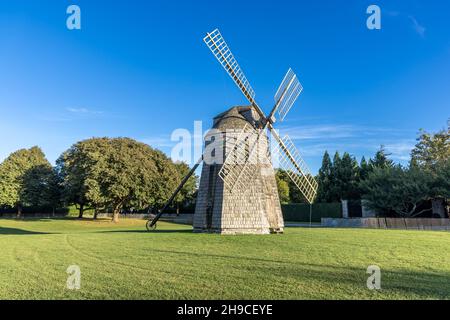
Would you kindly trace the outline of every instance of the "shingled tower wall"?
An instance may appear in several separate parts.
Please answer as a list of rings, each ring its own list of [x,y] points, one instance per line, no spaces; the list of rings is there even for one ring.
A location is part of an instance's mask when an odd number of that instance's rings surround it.
[[[204,163],[202,170],[194,218],[194,232],[208,232],[226,234],[260,234],[279,233],[283,232],[284,225],[275,177],[274,170],[270,163],[257,163],[252,180],[244,181],[244,186],[232,192],[228,190],[222,179],[218,175],[222,165]],[[260,120],[252,107],[235,107],[215,117],[213,128],[223,132],[225,142],[227,133],[231,129],[239,131],[248,123],[254,125]],[[224,148],[230,147],[225,144]]]

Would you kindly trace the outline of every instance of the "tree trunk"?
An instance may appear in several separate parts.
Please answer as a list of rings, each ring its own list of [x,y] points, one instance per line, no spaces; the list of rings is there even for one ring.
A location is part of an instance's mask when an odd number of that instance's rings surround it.
[[[98,209],[96,208],[94,211],[94,218],[92,219],[97,220],[98,213]]]
[[[55,217],[55,211],[56,211],[54,206],[53,208],[52,206],[52,217]]]
[[[79,214],[78,219],[82,219],[83,217],[84,209],[84,205],[82,204],[80,204],[79,210]]]
[[[22,206],[19,204],[17,207],[17,213],[16,218],[19,218],[17,219],[21,218],[22,214]]]
[[[112,222],[117,223],[119,222],[119,208],[115,208],[113,214]]]
[[[446,211],[444,203],[444,199],[440,198],[436,198],[438,199],[433,199],[431,200],[432,204],[432,211],[433,215],[437,215],[441,218],[445,218],[446,214]]]

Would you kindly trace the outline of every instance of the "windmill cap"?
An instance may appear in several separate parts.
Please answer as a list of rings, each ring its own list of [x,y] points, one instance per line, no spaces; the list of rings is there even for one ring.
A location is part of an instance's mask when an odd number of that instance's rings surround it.
[[[255,109],[251,106],[234,106],[226,111],[221,113],[213,118],[213,128],[218,129],[233,129],[242,128],[247,122],[253,125],[260,120],[260,118]]]

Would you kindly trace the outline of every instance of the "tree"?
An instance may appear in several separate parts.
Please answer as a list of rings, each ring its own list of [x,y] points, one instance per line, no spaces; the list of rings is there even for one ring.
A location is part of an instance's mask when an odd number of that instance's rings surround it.
[[[449,122],[448,129],[439,131],[435,134],[430,134],[421,129],[417,142],[411,153],[411,164],[430,170],[433,170],[437,165],[441,164],[450,159],[450,120]]]
[[[180,206],[181,206],[193,201],[195,197],[196,190],[198,178],[194,173],[188,180],[180,191],[175,199],[176,208],[178,214]],[[186,163],[182,162],[178,162],[174,164],[178,174],[178,181],[181,182],[187,175],[191,169]]]
[[[60,203],[60,190],[58,177],[53,167],[47,161],[47,163],[34,166],[25,173],[23,177],[23,183],[21,195],[22,202],[28,206],[37,208],[52,207],[53,215]]]
[[[341,200],[340,196],[341,192],[339,180],[339,174],[340,176],[339,170],[341,159],[340,155],[338,151],[336,151],[333,157],[333,161],[331,169],[331,181],[330,185],[331,185],[329,193],[329,201],[332,202],[337,202]]]
[[[441,198],[450,199],[450,159],[446,159],[448,160],[442,162],[438,164],[435,170],[434,180],[433,183],[432,196],[436,198]]]
[[[21,216],[23,207],[29,205],[38,205],[42,203],[44,199],[40,199],[42,188],[46,183],[46,178],[51,170],[51,166],[41,149],[36,146],[29,149],[21,149],[11,154],[0,166],[0,204],[6,206],[17,208],[17,217]]]
[[[319,171],[317,178],[318,185],[317,198],[317,202],[331,202],[332,200],[331,191],[333,187],[332,182],[333,165],[330,157],[327,151],[325,151],[322,161],[322,165]]]
[[[431,176],[415,167],[405,169],[399,165],[391,167],[389,166],[379,167],[375,167],[366,180],[361,181],[361,188],[363,191],[363,199],[367,200],[367,206],[372,209],[376,210],[377,212],[387,214],[392,211],[403,217],[413,217],[430,210],[427,209],[416,212],[420,203],[428,199],[432,180]]]
[[[359,168],[357,163],[354,157],[350,156],[346,151],[338,163],[334,165],[335,179],[335,183],[338,190],[338,198],[347,200],[359,198],[358,186],[359,178]]]
[[[159,150],[155,150],[147,145],[128,138],[94,138],[78,142],[62,155],[58,163],[64,182],[66,198],[67,200],[80,205],[80,218],[84,206],[89,205],[97,209],[101,207],[111,208],[113,212],[113,221],[118,222],[119,214],[123,208],[136,208],[159,207],[166,201],[175,188],[178,182],[178,173],[172,161]]]
[[[364,156],[361,158],[359,174],[360,180],[365,180],[368,176],[369,172],[370,174],[371,169],[368,162],[366,160]]]
[[[81,141],[73,145],[58,158],[57,163],[57,170],[60,177],[63,188],[62,193],[62,200],[68,204],[75,204],[79,211],[78,218],[82,218],[85,210],[88,206],[92,205],[97,208],[105,204],[106,200],[102,198],[100,187],[97,183],[99,175],[101,175],[105,168],[107,159],[107,150],[108,138],[94,138]],[[90,199],[95,201],[92,203],[88,200]]]
[[[441,178],[446,176],[445,168],[448,168],[448,163],[450,160],[450,120],[446,130],[442,130],[434,134],[430,134],[420,129],[420,134],[417,140],[417,143],[411,152],[411,167],[416,167],[426,171],[426,172],[434,177],[434,184],[432,188],[431,202],[432,202],[433,213],[441,217],[445,217],[446,213],[445,204],[448,198],[449,200],[448,192],[445,191],[445,187],[449,188]]]
[[[329,202],[335,202],[343,200],[355,199],[359,198],[358,186],[359,176],[359,168],[355,158],[349,155],[346,151],[341,158],[338,152],[336,152],[333,159],[333,163],[331,169],[331,176]]]
[[[283,204],[289,203],[291,199],[290,198],[290,189],[288,181],[291,179],[288,177],[286,172],[280,169],[279,169],[275,171],[275,175],[280,201]]]
[[[385,146],[381,145],[379,150],[376,153],[374,158],[369,160],[369,166],[372,168],[377,168],[392,167],[394,166],[394,162],[390,159],[389,158],[390,154],[386,153]]]

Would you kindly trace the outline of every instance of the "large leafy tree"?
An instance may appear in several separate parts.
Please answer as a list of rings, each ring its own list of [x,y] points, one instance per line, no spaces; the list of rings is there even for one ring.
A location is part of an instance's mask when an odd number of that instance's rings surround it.
[[[285,180],[288,185],[289,192],[289,196],[290,202],[295,203],[305,203],[305,199],[299,188],[297,186],[289,176],[288,177],[286,172],[286,175]]]
[[[450,120],[447,130],[442,130],[434,134],[430,134],[421,129],[417,142],[411,153],[411,161],[410,166],[418,168],[425,171],[435,179],[430,193],[430,198],[432,203],[433,213],[441,217],[445,217],[447,211],[448,216],[448,208],[446,211],[445,204],[449,198],[449,185],[447,181],[450,158]]]
[[[21,195],[22,202],[29,206],[37,208],[37,207],[44,208],[42,207],[52,208],[54,214],[56,209],[60,204],[60,182],[57,174],[54,168],[47,161],[47,163],[34,166],[25,173],[23,177],[23,185]]]
[[[446,160],[436,165],[435,173],[433,175],[432,191],[431,194],[433,198],[439,198],[450,199],[450,159]]]
[[[434,134],[430,134],[423,130],[421,130],[416,144],[411,153],[411,164],[430,170],[432,170],[449,159],[450,159],[450,120],[447,130],[442,130]]]
[[[0,205],[17,208],[17,216],[20,217],[24,206],[37,205],[46,205],[46,202],[52,202],[51,197],[47,198],[46,195],[49,195],[50,190],[54,190],[54,186],[50,184],[54,182],[52,168],[41,149],[36,146],[29,149],[21,149],[11,154],[0,166]]]
[[[284,170],[279,169],[275,171],[275,175],[280,201],[283,205],[284,204],[291,202],[289,181],[290,179],[287,174]]]
[[[118,221],[120,211],[124,208],[145,208],[150,207],[159,208],[166,201],[177,185],[179,174],[172,161],[160,151],[156,150],[145,144],[126,138],[94,138],[79,142],[73,146],[61,156],[58,162],[65,189],[66,199],[73,203],[77,203],[82,208],[87,205],[96,208],[104,207],[111,208],[113,212],[113,221]]]
[[[75,204],[79,211],[79,218],[82,218],[85,210],[90,206],[97,208],[106,205],[106,200],[102,196],[98,182],[98,178],[102,173],[106,165],[108,144],[109,138],[93,138],[78,142],[73,145],[58,158],[57,163],[57,169],[62,181],[63,190],[62,193],[62,198],[66,204]]]
[[[181,206],[193,201],[194,201],[198,178],[194,173],[188,180],[180,191],[175,199],[176,208],[178,213]],[[177,169],[178,177],[177,182],[180,182],[187,176],[191,169],[186,163],[182,162],[176,162],[175,165],[176,171]]]

